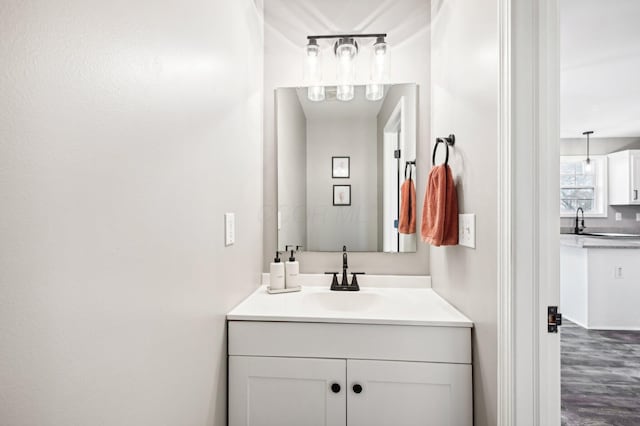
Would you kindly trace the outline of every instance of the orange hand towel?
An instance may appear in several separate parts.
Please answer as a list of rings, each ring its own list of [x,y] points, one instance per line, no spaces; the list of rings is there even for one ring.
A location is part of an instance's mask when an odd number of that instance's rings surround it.
[[[435,246],[448,245],[458,245],[458,209],[457,194],[451,170],[448,165],[444,164],[433,167],[429,174],[423,209],[423,214],[421,228],[421,234],[423,241]]]
[[[402,234],[412,234],[416,233],[416,199],[415,186],[413,180],[410,178],[405,180],[401,187],[401,201],[400,214],[398,228],[398,232]]]

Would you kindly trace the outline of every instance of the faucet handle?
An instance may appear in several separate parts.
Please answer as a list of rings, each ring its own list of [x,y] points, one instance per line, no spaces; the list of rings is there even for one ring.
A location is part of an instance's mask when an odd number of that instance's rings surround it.
[[[358,284],[358,275],[364,275],[364,272],[352,272],[351,275],[352,275],[351,279],[351,283],[350,285],[351,287],[357,289],[355,290],[360,290],[360,286]]]
[[[358,286],[357,275],[365,275],[365,273],[363,272],[352,272],[352,278],[351,285],[354,286]]]
[[[337,276],[338,272],[325,272],[325,274],[329,275],[333,275],[332,279],[331,288],[334,288],[339,285]]]

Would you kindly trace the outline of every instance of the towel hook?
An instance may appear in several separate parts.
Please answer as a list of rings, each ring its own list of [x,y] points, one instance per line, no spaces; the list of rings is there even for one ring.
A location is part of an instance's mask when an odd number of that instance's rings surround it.
[[[436,156],[438,145],[441,143],[443,143],[446,149],[446,155],[444,165],[448,165],[449,153],[449,146],[455,146],[455,135],[451,134],[447,137],[441,138],[440,137],[436,138],[436,143],[434,147],[432,158],[432,165],[435,166]]]
[[[406,161],[405,164],[404,176],[406,180],[407,178],[407,168],[409,168],[409,179],[413,178],[412,177],[412,170],[411,165],[415,166],[416,164],[416,160],[412,160],[414,161]]]

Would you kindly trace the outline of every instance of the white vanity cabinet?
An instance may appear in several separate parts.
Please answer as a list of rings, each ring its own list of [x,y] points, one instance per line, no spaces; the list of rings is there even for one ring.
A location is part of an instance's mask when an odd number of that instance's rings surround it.
[[[633,205],[640,204],[640,150],[625,150],[608,155],[608,180],[609,192],[608,196],[610,205]]]
[[[276,426],[318,426],[331,425],[342,426],[346,425],[346,361],[329,359],[231,356],[229,360],[229,425]]]
[[[445,327],[363,324],[229,321],[229,426],[236,426],[438,426],[472,426],[472,392],[471,339],[469,327]]]
[[[347,394],[347,425],[352,426],[379,426],[400,425],[409,426],[440,425],[471,425],[471,366],[462,364],[447,364],[419,362],[376,361],[366,360],[347,360],[347,380],[349,387]],[[356,393],[353,387],[358,385],[361,393]]]

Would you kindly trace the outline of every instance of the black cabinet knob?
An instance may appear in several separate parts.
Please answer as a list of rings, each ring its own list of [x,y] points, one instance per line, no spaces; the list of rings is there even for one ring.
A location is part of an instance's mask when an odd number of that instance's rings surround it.
[[[363,389],[361,385],[360,384],[357,384],[353,385],[353,391],[357,394],[361,393]]]
[[[332,392],[337,393],[339,393],[341,389],[341,386],[337,383],[333,383],[331,386],[331,388]]]

